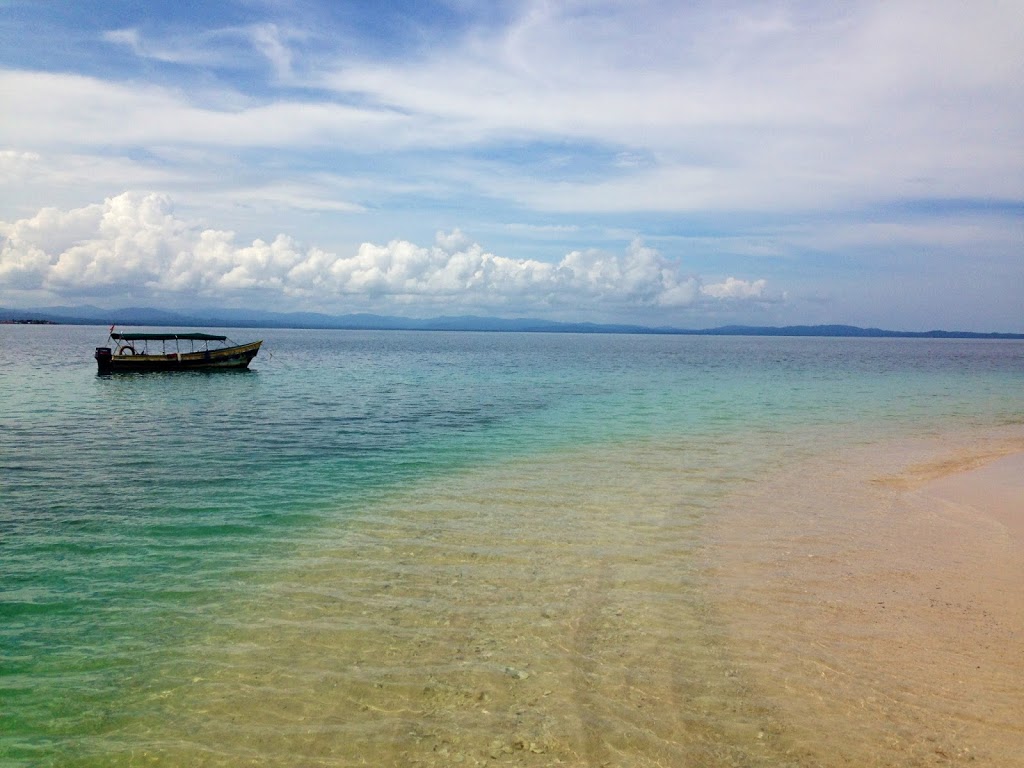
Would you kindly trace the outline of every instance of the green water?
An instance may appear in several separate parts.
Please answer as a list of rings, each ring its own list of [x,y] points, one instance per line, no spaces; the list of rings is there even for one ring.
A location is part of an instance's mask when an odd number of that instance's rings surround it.
[[[695,733],[718,748],[692,752],[711,765],[738,758],[756,704],[740,690],[719,690],[690,731],[652,719],[636,723],[618,710],[629,695],[588,685],[587,656],[613,666],[655,640],[674,637],[690,670],[715,669],[718,631],[704,608],[693,560],[703,524],[725,496],[799,460],[845,446],[1019,424],[1024,413],[1024,343],[1012,342],[305,331],[228,331],[239,342],[264,337],[266,345],[248,373],[97,376],[90,353],[106,334],[99,328],[0,326],[0,764],[7,765],[402,765],[492,761],[655,764]],[[629,620],[616,636],[600,618],[618,604]],[[577,690],[572,724],[560,720],[564,689]]]

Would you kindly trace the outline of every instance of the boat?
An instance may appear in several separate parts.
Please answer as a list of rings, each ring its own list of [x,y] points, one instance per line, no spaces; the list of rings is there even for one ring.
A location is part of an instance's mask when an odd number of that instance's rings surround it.
[[[108,346],[96,347],[95,356],[100,374],[127,372],[246,369],[259,350],[263,340],[244,344],[237,344],[222,335],[188,332],[160,333],[116,333],[111,329]]]

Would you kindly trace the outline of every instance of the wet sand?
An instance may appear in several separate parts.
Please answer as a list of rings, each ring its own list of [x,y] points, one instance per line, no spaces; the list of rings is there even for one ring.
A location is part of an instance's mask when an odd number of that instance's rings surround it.
[[[812,463],[732,502],[714,536],[709,571],[723,623],[729,626],[736,670],[763,696],[795,765],[847,766],[1024,766],[1024,462],[1018,435],[1007,439],[960,445],[893,447]]]
[[[1024,454],[1016,454],[996,460],[979,468],[959,473],[936,480],[927,485],[921,492],[944,503],[958,505],[974,511],[982,518],[998,522],[1014,540],[1018,547],[1024,548]]]

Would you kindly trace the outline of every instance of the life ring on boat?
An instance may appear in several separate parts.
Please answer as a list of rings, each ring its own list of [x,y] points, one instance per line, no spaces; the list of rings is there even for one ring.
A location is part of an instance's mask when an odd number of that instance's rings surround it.
[[[133,346],[129,345],[123,345],[118,349],[117,354],[120,355],[135,355],[136,352]]]

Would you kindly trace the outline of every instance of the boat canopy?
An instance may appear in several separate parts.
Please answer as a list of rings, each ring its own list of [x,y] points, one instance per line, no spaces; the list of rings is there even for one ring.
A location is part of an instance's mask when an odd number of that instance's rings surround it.
[[[201,333],[111,333],[110,337],[115,340],[134,341],[156,341],[179,340],[208,341],[225,341],[228,337],[221,335],[216,335]]]

